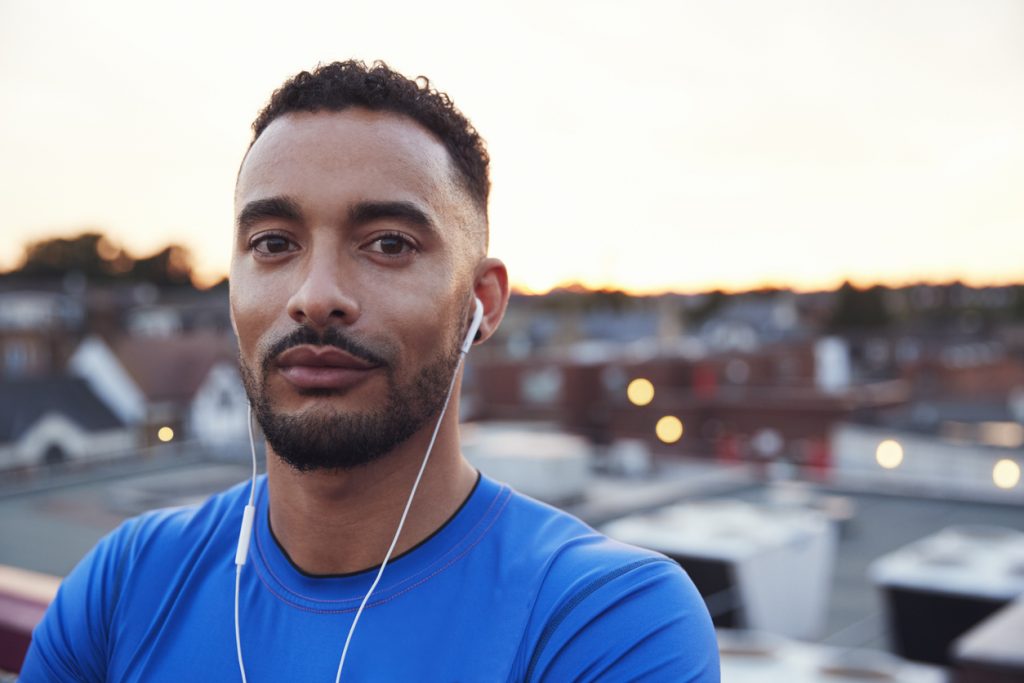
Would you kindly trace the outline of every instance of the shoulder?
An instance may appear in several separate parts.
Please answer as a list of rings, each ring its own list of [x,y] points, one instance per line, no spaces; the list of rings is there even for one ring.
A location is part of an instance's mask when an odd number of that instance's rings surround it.
[[[214,495],[201,504],[152,510],[127,521],[112,534],[129,538],[129,553],[157,542],[164,548],[180,543],[192,545],[221,533],[233,527],[236,535],[243,508],[248,498],[250,483],[246,481]]]
[[[609,575],[627,573],[648,565],[657,573],[667,573],[685,579],[685,575],[676,563],[662,554],[614,540],[599,532],[571,514],[513,491],[504,513],[501,532],[509,542],[518,545],[517,555],[543,569],[543,585],[551,590],[584,586],[598,580],[609,581]]]
[[[101,585],[113,585],[114,595],[119,595],[122,585],[139,562],[158,565],[170,558],[179,558],[184,549],[200,547],[219,536],[231,536],[225,532],[233,527],[237,537],[238,522],[250,485],[246,482],[214,495],[199,505],[156,509],[127,520],[103,538],[79,563],[62,584],[62,591],[76,588],[94,591]]]
[[[125,601],[136,604],[139,594],[159,598],[158,591],[132,591],[131,586],[141,574],[146,574],[151,586],[160,582],[179,565],[178,560],[197,548],[209,545],[213,539],[227,538],[226,530],[233,525],[237,536],[237,522],[231,520],[241,516],[241,500],[249,493],[246,483],[216,495],[199,506],[155,510],[127,520],[100,540],[65,578],[42,620],[35,629],[22,673],[25,681],[76,680],[84,681],[105,680],[107,671],[107,657],[116,634],[114,615]]]
[[[598,678],[688,681],[718,681],[717,646],[709,614],[693,583],[677,563],[659,553],[610,539],[571,515],[515,493],[509,505],[510,524],[523,544],[522,551],[539,569],[533,605],[520,653],[519,670],[522,680],[589,680]]]
[[[226,538],[230,537],[228,531],[233,525],[235,535],[249,489],[247,481],[214,495],[200,504],[151,510],[126,520],[100,540],[97,544],[78,564],[65,580],[66,585],[74,577],[89,575],[92,583],[98,580],[121,580],[132,573],[134,566],[140,562],[150,565],[158,565],[166,559],[177,557],[187,548],[203,547],[222,536]]]

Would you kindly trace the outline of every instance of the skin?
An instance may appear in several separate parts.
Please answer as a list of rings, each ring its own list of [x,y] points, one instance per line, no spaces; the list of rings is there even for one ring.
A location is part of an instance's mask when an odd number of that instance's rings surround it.
[[[288,114],[271,123],[251,148],[241,168],[235,194],[236,219],[260,200],[286,197],[298,211],[296,216],[256,215],[237,222],[230,276],[230,306],[243,362],[258,369],[262,350],[300,324],[320,329],[334,325],[369,348],[382,350],[401,381],[406,381],[466,333],[471,292],[481,299],[485,311],[479,339],[488,339],[502,320],[509,296],[506,268],[499,260],[485,257],[486,218],[459,184],[450,157],[440,141],[414,121],[398,114],[353,108],[344,111]],[[299,473],[281,461],[269,445],[267,462],[271,526],[293,563],[310,574],[351,573],[378,565],[384,558],[434,428],[436,415],[408,440],[366,467]],[[432,534],[451,516],[472,490],[477,474],[460,453],[458,431],[460,372],[434,448],[394,554],[400,554]],[[354,385],[329,395],[302,393],[274,370],[266,386],[276,410],[290,414],[356,411],[384,404],[387,388],[382,372],[371,373]],[[432,228],[402,215],[354,220],[353,209],[368,202],[400,202],[423,213]]]

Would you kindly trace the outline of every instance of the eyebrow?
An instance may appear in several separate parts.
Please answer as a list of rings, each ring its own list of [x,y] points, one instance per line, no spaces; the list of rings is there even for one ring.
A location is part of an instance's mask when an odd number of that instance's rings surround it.
[[[348,213],[348,221],[353,225],[363,225],[378,220],[391,218],[405,221],[437,235],[438,229],[434,221],[427,212],[411,201],[363,201],[352,206]],[[280,219],[292,221],[302,221],[302,213],[298,202],[285,195],[254,200],[246,204],[237,217],[238,234],[243,234],[262,220],[271,219]]]
[[[302,216],[298,203],[294,200],[285,196],[279,196],[254,200],[246,204],[237,217],[237,226],[240,233],[248,230],[261,220],[270,219],[282,219],[294,221],[300,220]]]
[[[413,202],[403,201],[364,201],[356,204],[350,209],[348,219],[352,225],[361,225],[382,219],[392,218],[402,220],[436,234],[438,230],[433,220],[426,212]]]

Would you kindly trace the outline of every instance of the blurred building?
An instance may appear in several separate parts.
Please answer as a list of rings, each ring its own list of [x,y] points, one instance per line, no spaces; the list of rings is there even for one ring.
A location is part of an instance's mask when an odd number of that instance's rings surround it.
[[[237,367],[237,349],[233,336],[211,332],[199,332],[166,337],[123,336],[110,343],[97,336],[88,337],[75,351],[67,365],[71,373],[84,379],[120,419],[139,430],[144,445],[151,445],[174,438],[187,440],[216,451],[244,444],[247,438],[247,400]]]
[[[656,452],[695,455],[729,461],[764,461],[782,459],[814,469],[830,467],[830,431],[857,410],[902,404],[910,396],[905,381],[852,382],[847,351],[841,340],[830,338],[784,342],[742,351],[713,352],[694,338],[681,338],[671,345],[656,341],[624,345],[595,342],[578,343],[527,358],[478,357],[473,359],[470,394],[476,417],[483,419],[532,419],[553,421],[601,446],[623,439],[640,439]]]
[[[106,459],[131,452],[136,445],[134,431],[98,397],[85,380],[66,376],[7,378],[0,385],[0,468],[6,468]]]
[[[0,379],[50,375],[62,370],[80,336],[86,320],[84,307],[72,297],[62,293],[37,290],[16,290],[12,291],[0,291]]]
[[[895,492],[1008,502],[1024,502],[1024,487],[1020,486],[1024,451],[1024,419],[1020,396],[1015,393],[1003,401],[919,400],[897,410],[866,412],[837,427],[832,433],[831,446],[835,458],[829,481],[835,484]]]

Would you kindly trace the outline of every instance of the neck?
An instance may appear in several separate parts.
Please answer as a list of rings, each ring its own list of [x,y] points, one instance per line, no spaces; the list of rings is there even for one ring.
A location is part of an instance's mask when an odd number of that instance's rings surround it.
[[[341,574],[365,570],[381,563],[391,543],[429,443],[434,426],[432,420],[427,426],[393,451],[368,465],[345,471],[297,472],[281,460],[268,445],[268,483],[270,498],[270,519],[275,536],[293,562],[307,574]],[[468,496],[476,481],[476,471],[460,456],[456,405],[445,416],[392,558],[425,540],[448,520]]]

